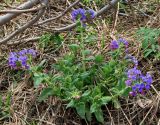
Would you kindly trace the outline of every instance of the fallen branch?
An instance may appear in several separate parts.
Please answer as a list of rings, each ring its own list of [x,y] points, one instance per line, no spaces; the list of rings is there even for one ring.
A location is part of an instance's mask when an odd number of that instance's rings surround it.
[[[65,15],[71,8],[78,4],[81,0],[78,0],[76,1],[72,4],[66,9],[63,11],[65,12],[63,12],[59,15],[56,17],[51,18],[38,23],[38,25],[43,25],[41,24],[47,23],[54,20],[58,19]]]
[[[20,13],[10,13],[0,16],[0,26],[1,26],[7,23],[14,18],[20,15]],[[40,0],[31,0],[27,1],[26,3],[24,3],[18,7],[16,8],[20,9],[18,10],[29,9],[36,5],[40,3]]]
[[[11,39],[18,34],[22,32],[26,29],[30,27],[39,20],[44,13],[45,11],[45,7],[44,7],[40,10],[39,11],[36,17],[34,18],[26,24],[18,29],[7,37],[0,41],[0,44],[6,43]],[[48,0],[43,0],[42,3],[43,4],[47,6],[48,2]]]
[[[7,45],[19,45],[19,43],[23,43],[34,42],[40,39],[40,37],[32,37],[30,38],[19,40],[12,42],[7,42]]]
[[[29,9],[19,10],[20,9],[16,10],[18,9],[6,10],[0,10],[0,13],[27,13],[37,11],[43,8],[45,6],[42,6],[38,7]]]

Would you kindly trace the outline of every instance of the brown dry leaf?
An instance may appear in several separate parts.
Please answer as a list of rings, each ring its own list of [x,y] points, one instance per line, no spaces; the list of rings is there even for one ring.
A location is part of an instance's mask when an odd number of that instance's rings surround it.
[[[137,104],[142,108],[152,107],[151,106],[151,104],[154,102],[152,100],[148,99],[139,99],[138,101],[137,99]]]

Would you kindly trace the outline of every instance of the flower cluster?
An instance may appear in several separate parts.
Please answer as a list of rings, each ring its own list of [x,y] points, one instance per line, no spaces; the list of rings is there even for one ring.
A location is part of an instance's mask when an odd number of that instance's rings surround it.
[[[30,67],[28,63],[29,57],[36,57],[36,51],[32,49],[25,49],[23,50],[22,50],[18,52],[11,52],[8,59],[9,61],[9,66],[10,66],[15,69],[19,67],[22,67],[26,69],[29,69]]]
[[[135,96],[139,93],[140,94],[144,94],[145,92],[145,91],[149,90],[153,81],[152,78],[152,76],[148,73],[145,75],[142,74],[140,70],[137,69],[138,64],[138,60],[135,57],[128,54],[125,58],[126,59],[127,59],[132,62],[133,62],[134,66],[134,68],[129,69],[127,72],[127,80],[125,82],[127,86],[131,87],[132,91],[129,93],[133,96]]]
[[[75,21],[79,19],[80,19],[81,22],[83,22],[87,20],[88,19],[93,19],[95,16],[95,11],[91,9],[89,10],[87,10],[80,8],[78,9],[77,9],[73,11],[72,10],[71,16],[72,14],[72,20]]]
[[[136,96],[138,94],[144,94],[145,92],[145,91],[149,90],[153,81],[152,78],[152,76],[148,73],[145,75],[142,74],[140,70],[136,69],[138,68],[136,67],[129,69],[127,73],[127,80],[125,82],[127,86],[131,87],[132,91],[129,93],[133,96]]]
[[[119,40],[112,40],[110,44],[110,48],[111,50],[115,50],[122,47],[125,47],[126,55],[124,59],[129,61],[133,63],[133,68],[129,69],[126,74],[127,76],[127,80],[125,82],[126,86],[130,87],[131,88],[131,92],[129,93],[133,96],[136,96],[138,94],[145,94],[145,91],[148,91],[151,87],[152,81],[153,83],[152,76],[148,73],[145,75],[143,75],[141,71],[138,68],[138,60],[133,56],[129,55],[127,51],[126,51],[128,48],[129,44],[125,39],[121,38],[117,39]]]
[[[121,38],[117,40],[112,40],[110,44],[110,49],[113,50],[118,49],[121,43],[124,43],[122,44],[126,47],[124,48],[128,48],[129,43],[127,42],[129,41],[124,40],[126,39]]]

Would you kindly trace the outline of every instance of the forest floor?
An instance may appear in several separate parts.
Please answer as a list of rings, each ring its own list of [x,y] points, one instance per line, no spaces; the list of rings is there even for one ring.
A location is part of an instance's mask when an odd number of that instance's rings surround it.
[[[66,102],[55,96],[49,96],[46,100],[41,102],[37,99],[41,92],[48,84],[42,84],[36,88],[34,87],[33,82],[26,73],[13,70],[8,64],[8,56],[10,52],[17,51],[27,48],[32,48],[36,50],[38,54],[37,58],[34,61],[34,65],[38,65],[41,61],[46,60],[43,71],[47,72],[51,70],[51,66],[57,62],[61,58],[69,51],[68,45],[77,41],[75,38],[76,33],[74,29],[59,34],[63,37],[63,42],[59,45],[58,43],[54,44],[48,44],[41,48],[38,46],[50,37],[45,34],[50,35],[52,29],[65,26],[72,23],[71,14],[72,10],[65,14],[62,18],[55,20],[43,25],[35,25],[16,36],[6,44],[0,46],[0,123],[2,125],[86,125],[96,125],[100,124],[95,117],[89,122],[85,120],[81,119],[74,108],[66,108]],[[104,125],[160,125],[160,78],[159,80],[160,72],[160,50],[144,56],[144,51],[142,47],[143,38],[147,36],[137,34],[137,31],[142,27],[150,29],[149,33],[154,33],[153,29],[157,29],[160,31],[160,2],[155,0],[135,0],[130,2],[132,4],[119,3],[118,7],[110,10],[101,16],[93,20],[92,26],[86,29],[88,33],[95,33],[97,38],[92,35],[91,41],[96,39],[95,44],[90,44],[85,47],[93,51],[93,53],[100,53],[104,55],[109,51],[109,45],[112,40],[118,38],[119,36],[125,38],[129,43],[129,52],[137,58],[139,62],[138,68],[146,72],[150,72],[153,78],[152,89],[144,96],[139,96],[133,97],[129,96],[126,98],[120,98],[121,107],[117,109],[113,107],[112,102],[102,108],[105,120]],[[0,37],[3,38],[7,36],[21,25],[22,25],[32,18],[33,13],[24,13],[5,25],[0,26]],[[50,2],[49,6],[40,21],[53,17],[63,11],[67,6],[74,1],[69,0],[63,1],[56,0]],[[91,8],[96,11],[103,7],[104,3],[103,1],[99,3],[94,2],[78,5],[73,9],[81,7],[86,8]],[[160,47],[160,32],[158,37],[153,40]],[[13,5],[15,6],[20,3],[14,2]],[[148,32],[147,30],[143,32]],[[147,35],[150,37],[150,34]]]

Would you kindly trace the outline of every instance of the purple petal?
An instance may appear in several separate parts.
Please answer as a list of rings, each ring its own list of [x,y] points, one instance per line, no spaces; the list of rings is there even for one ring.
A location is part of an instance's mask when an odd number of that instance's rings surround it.
[[[119,45],[117,41],[115,40],[113,40],[112,42],[111,40],[110,47],[113,51],[114,50],[119,48]]]

